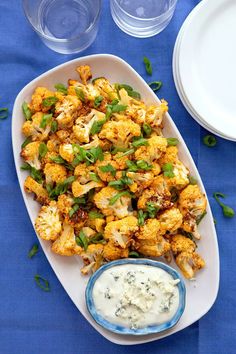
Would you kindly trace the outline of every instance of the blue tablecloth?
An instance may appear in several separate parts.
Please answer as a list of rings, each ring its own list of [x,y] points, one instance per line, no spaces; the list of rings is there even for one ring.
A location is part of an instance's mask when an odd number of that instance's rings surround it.
[[[201,139],[206,132],[191,118],[182,105],[176,92],[172,76],[172,52],[176,37],[182,23],[192,8],[198,4],[197,0],[179,0],[174,17],[170,24],[160,35],[147,39],[137,39],[124,34],[113,22],[110,13],[108,0],[104,0],[99,32],[95,42],[83,55],[98,53],[110,53],[120,56],[133,66],[143,77],[148,80],[142,61],[144,54],[152,59],[154,69],[154,78],[164,83],[158,94],[169,102],[170,112],[185,140],[198,167],[206,188],[216,220],[221,262],[221,278],[219,295],[212,309],[203,318],[186,329],[168,338],[148,344],[132,347],[123,347],[110,343],[94,330],[81,315],[70,300],[57,279],[42,252],[30,261],[27,257],[27,252],[36,241],[36,237],[25,208],[16,176],[11,145],[11,112],[15,97],[25,84],[45,71],[76,56],[62,55],[52,52],[44,46],[25,20],[19,0],[0,0],[0,46],[1,50],[0,61],[0,107],[9,107],[10,115],[8,119],[0,122],[1,145],[0,154],[0,271],[0,354],[73,354],[140,353],[180,354],[187,352],[194,354],[227,354],[236,353],[235,343],[236,327],[236,283],[235,278],[236,252],[235,244],[236,218],[228,219],[222,216],[221,210],[212,197],[213,192],[220,191],[228,196],[227,203],[236,209],[236,197],[235,178],[236,166],[236,144],[219,138],[217,146],[212,150],[202,144]],[[34,284],[33,277],[36,273],[44,275],[50,282],[52,290],[49,294],[42,291]]]

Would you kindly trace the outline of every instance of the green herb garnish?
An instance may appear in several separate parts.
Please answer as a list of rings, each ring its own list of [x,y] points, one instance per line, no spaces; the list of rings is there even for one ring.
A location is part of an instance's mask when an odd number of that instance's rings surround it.
[[[150,218],[155,218],[157,213],[159,210],[160,209],[155,203],[151,202],[147,202],[146,205],[146,209]]]
[[[30,142],[31,144],[32,139],[31,141],[31,137],[27,137],[23,143],[22,142],[21,148],[24,149]]]
[[[58,125],[57,120],[56,122],[55,120],[51,122],[51,132],[54,133],[58,130]]]
[[[75,181],[76,177],[74,176],[70,176],[61,183],[58,183],[54,189],[53,188],[49,194],[49,196],[51,199],[55,199],[58,196],[66,193],[68,189],[70,184],[74,181]]]
[[[60,83],[59,83],[55,85],[54,86],[58,92],[60,92],[66,95],[67,95],[68,91],[65,85],[64,85]]]
[[[147,218],[148,214],[145,212],[144,214],[143,210],[138,210],[138,224],[139,226],[143,226],[146,218]]]
[[[78,204],[74,204],[69,212],[69,217],[71,218],[74,214],[74,213],[78,211],[80,207]]]
[[[167,163],[162,166],[162,170],[164,175],[165,176],[169,178],[171,178],[175,177],[175,175],[173,171],[173,167],[172,163]]]
[[[168,146],[174,146],[178,145],[179,141],[177,138],[167,138],[167,142]]]
[[[75,238],[77,245],[81,246],[86,251],[88,247],[89,242],[87,237],[83,231],[81,230],[78,237]]]
[[[40,143],[39,148],[39,157],[41,158],[45,157],[45,156],[48,150],[47,147],[48,146],[44,143]]]
[[[48,97],[44,99],[43,98],[42,105],[45,107],[50,107],[54,105],[55,105],[55,104],[58,100],[58,98],[53,96],[49,96],[51,97]]]
[[[30,120],[32,116],[31,110],[29,108],[27,103],[25,101],[22,105],[22,109],[24,116],[26,120]]]
[[[207,135],[203,138],[203,142],[206,146],[210,147],[214,147],[217,143],[217,138],[216,140],[215,136],[211,135]]]
[[[0,108],[0,112],[4,112],[4,113],[0,115],[0,120],[6,119],[8,116],[8,108]]]
[[[132,149],[127,149],[129,150],[125,149],[127,150],[118,157],[119,158],[135,153],[133,152],[136,150]]]
[[[148,75],[152,75],[152,65],[149,59],[145,56],[144,55],[143,62],[144,62],[146,71]]]
[[[102,120],[95,121],[92,125],[91,129],[90,130],[90,135],[98,134],[101,130],[103,126],[106,121],[106,119],[102,119]]]
[[[90,211],[88,215],[90,219],[95,219],[100,218],[101,219],[102,218],[103,220],[104,216],[103,214],[96,211]]]
[[[132,146],[137,148],[138,147],[143,146],[147,146],[148,144],[148,140],[144,138],[140,137],[140,138],[132,142]]]
[[[28,253],[28,258],[30,258],[30,259],[35,256],[38,251],[39,247],[38,244],[34,244],[30,251]]]
[[[89,175],[91,180],[95,182],[101,182],[100,178],[99,177],[96,173],[92,172],[90,172]]]
[[[152,169],[153,166],[149,164],[147,164],[149,163],[143,160],[138,160],[136,163],[136,164],[138,168],[144,170],[148,170]]]
[[[80,89],[77,87],[75,87],[75,91],[78,98],[83,102],[85,102],[85,95],[82,89]]]
[[[100,170],[105,173],[112,173],[110,174],[114,177],[116,174],[116,170],[111,164],[107,164],[109,165],[101,166],[99,168]]]
[[[190,175],[188,175],[188,179],[190,184],[192,185],[196,185],[198,181],[197,180],[197,179]]]
[[[200,223],[207,213],[205,210],[201,215],[197,217],[196,222],[198,226]]]
[[[45,129],[47,125],[48,124],[49,124],[52,118],[52,114],[44,114],[41,121],[40,125],[40,129],[41,128]]]
[[[36,181],[39,183],[42,183],[43,179],[42,172],[31,166],[27,163],[26,163],[21,166],[21,170],[29,171],[30,172],[30,176]]]
[[[125,84],[121,84],[117,83],[116,85],[115,83],[115,87],[119,95],[119,90],[123,89],[121,88],[125,89],[129,96],[136,99],[141,99],[141,97],[140,93],[137,93],[139,92],[133,90],[133,88],[129,85]]]
[[[161,87],[162,86],[162,82],[160,81],[154,81],[147,84],[151,87],[150,88],[155,92],[158,91]]]
[[[130,251],[129,254],[129,256],[127,257],[132,258],[140,258],[140,254],[138,252],[134,251]]]
[[[110,197],[109,205],[114,205],[121,197],[127,195],[125,196],[130,196],[130,193],[127,191],[123,191],[119,193],[118,193],[111,198]]]
[[[94,101],[94,107],[97,108],[100,106],[104,98],[104,97],[100,95],[96,97]]]
[[[222,208],[222,209],[224,216],[231,218],[235,216],[235,212],[234,212],[233,208],[230,207],[221,202],[219,198],[223,198],[227,197],[223,194],[219,192],[217,192],[213,194],[213,196],[217,202]]]
[[[34,277],[36,284],[44,291],[48,292],[50,291],[50,287],[49,283],[46,279],[41,276],[37,274]]]
[[[106,108],[106,119],[109,119],[113,113],[116,113],[121,112],[126,110],[127,106],[128,105],[121,105],[117,103],[120,101],[116,100],[113,100],[112,103],[107,105]]]
[[[130,160],[128,160],[127,159],[126,164],[128,168],[128,171],[132,172],[136,172],[138,171],[138,167],[137,167],[136,163]]]
[[[96,235],[92,237],[89,241],[89,243],[98,244],[106,244],[106,239],[105,241],[104,237],[102,233],[97,233]]]
[[[150,125],[146,123],[145,122],[142,126],[142,131],[143,129],[144,136],[149,137],[151,135],[152,131],[152,129]]]

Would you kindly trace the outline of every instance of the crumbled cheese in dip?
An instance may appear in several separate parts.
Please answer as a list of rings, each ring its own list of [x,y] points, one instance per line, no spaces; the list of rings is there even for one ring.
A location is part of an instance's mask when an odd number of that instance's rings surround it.
[[[177,285],[180,279],[175,279],[167,272],[159,268],[147,265],[131,264],[125,264],[109,268],[104,271],[94,284],[93,293],[94,304],[98,313],[109,322],[126,327],[134,329],[139,328],[143,328],[150,325],[157,325],[166,322],[172,318],[176,312],[179,304],[179,291]]]

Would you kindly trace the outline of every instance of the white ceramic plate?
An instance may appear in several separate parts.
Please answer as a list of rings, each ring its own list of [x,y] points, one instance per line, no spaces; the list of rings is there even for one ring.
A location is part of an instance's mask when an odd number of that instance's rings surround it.
[[[180,75],[179,70],[179,54],[180,46],[183,35],[184,32],[188,30],[188,27],[191,23],[192,18],[196,15],[198,11],[202,11],[202,7],[205,5],[205,1],[202,1],[196,6],[188,16],[182,26],[179,32],[176,40],[174,49],[173,54],[173,60],[172,64],[173,72],[173,76],[177,92],[184,106],[188,112],[200,125],[214,134],[218,136],[226,139],[235,141],[235,139],[232,139],[224,135],[210,126],[206,124],[206,123],[193,108],[186,95],[182,84]]]
[[[234,42],[236,35],[236,2],[231,0],[204,0],[204,5],[199,7],[198,11],[192,17],[187,29],[183,32],[181,42],[179,46],[179,74],[185,94],[193,109],[209,127],[232,140],[236,140],[236,116],[235,93],[236,72],[235,68],[236,56],[236,48]]]
[[[99,332],[106,338],[115,343],[125,345],[139,344],[159,339],[172,334],[188,326],[203,316],[211,307],[216,299],[219,283],[219,260],[217,239],[211,211],[208,203],[207,214],[200,225],[200,231],[202,235],[202,240],[199,244],[199,250],[206,262],[206,268],[198,274],[196,281],[186,281],[186,289],[187,293],[186,302],[186,308],[182,317],[176,326],[169,330],[160,334],[139,337],[118,335],[105,330],[95,323],[90,316],[86,308],[84,293],[88,279],[80,274],[81,261],[78,256],[70,257],[62,257],[51,252],[50,243],[39,239],[41,245],[47,258],[64,288],[74,303],[83,315],[91,324]],[[132,86],[141,93],[144,100],[148,103],[159,103],[158,98],[144,81],[126,62],[119,58],[111,55],[102,54],[83,57],[63,64],[51,70],[40,76],[28,84],[19,94],[16,99],[13,111],[12,126],[12,138],[15,163],[20,186],[23,196],[31,221],[33,225],[39,210],[39,204],[33,200],[32,196],[24,192],[23,186],[27,173],[19,169],[23,162],[20,157],[21,145],[24,139],[21,133],[21,129],[24,119],[21,109],[22,101],[30,101],[32,93],[37,86],[45,86],[52,89],[57,82],[66,83],[68,78],[78,78],[75,69],[78,65],[89,64],[92,69],[93,77],[105,76],[112,82],[117,82],[126,83]],[[164,133],[166,137],[177,137],[180,142],[179,147],[181,160],[189,167],[191,174],[198,179],[201,189],[205,194],[205,190],[195,165],[187,148],[171,117],[167,114],[164,120]],[[206,283],[208,288],[206,293]],[[178,268],[173,264],[176,269]]]

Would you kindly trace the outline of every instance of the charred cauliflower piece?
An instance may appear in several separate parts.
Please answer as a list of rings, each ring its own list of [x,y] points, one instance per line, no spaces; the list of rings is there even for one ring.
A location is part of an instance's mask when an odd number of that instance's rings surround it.
[[[167,232],[172,234],[176,232],[180,227],[182,223],[183,218],[181,213],[180,213],[179,209],[173,207],[161,213],[158,219],[160,223],[160,233],[164,236]]]
[[[67,224],[64,221],[63,225],[63,229],[60,236],[53,242],[52,247],[52,251],[58,254],[65,256],[71,256],[75,254],[81,254],[83,250],[82,247],[78,246],[76,243],[75,238],[74,229],[71,225]]]
[[[21,157],[31,166],[38,170],[41,168],[41,163],[39,159],[39,150],[40,142],[36,141],[34,142],[32,142],[26,145],[26,147],[22,149],[21,153]]]
[[[175,259],[176,263],[181,270],[183,274],[186,278],[190,279],[194,277],[196,272],[205,266],[205,263],[201,256],[195,252],[193,252],[193,253],[184,251],[177,255]]]
[[[135,160],[143,160],[151,164],[153,161],[158,159],[165,153],[167,145],[167,139],[159,136],[154,136],[148,139],[147,138],[148,144],[149,145],[139,147],[135,152]]]
[[[117,245],[122,248],[127,248],[131,241],[131,239],[135,232],[138,228],[138,221],[136,217],[132,216],[128,216],[120,220],[114,221],[111,222],[106,225],[104,233],[104,238],[109,241],[113,242],[114,245]]]
[[[178,148],[175,146],[167,146],[165,154],[162,155],[161,158],[159,158],[158,162],[161,166],[167,163],[173,163],[177,161],[178,159]]]
[[[99,192],[94,195],[94,201],[98,209],[100,209],[105,216],[115,215],[119,218],[123,218],[129,215],[129,211],[128,208],[130,207],[131,203],[131,199],[130,197],[126,195],[122,195],[114,204],[111,204],[110,199],[119,193],[120,192],[111,187],[104,187],[106,188],[102,188]]]
[[[86,275],[90,273],[90,272],[94,272],[102,265],[103,261],[103,252],[104,246],[100,244],[90,244],[87,249],[87,250],[82,252],[80,255],[82,258],[85,265],[81,270],[82,274]]]
[[[130,120],[125,120],[123,121],[109,121],[104,124],[99,136],[100,139],[107,139],[112,142],[115,146],[120,147],[127,147],[129,142],[133,137],[137,137],[141,135],[141,130],[139,125]]]
[[[82,105],[80,100],[76,97],[74,96],[68,95],[66,96],[65,96],[62,102],[57,102],[55,106],[55,114],[57,115],[56,120],[60,128],[67,128],[72,126],[74,121],[76,117],[76,112],[81,106]]]
[[[36,231],[41,238],[45,240],[49,240],[53,241],[57,239],[59,236],[61,232],[62,228],[62,224],[60,220],[60,216],[59,211],[57,207],[57,203],[55,201],[51,201],[49,205],[45,206],[42,207],[35,222],[35,227]]]
[[[24,188],[26,192],[30,193],[34,193],[37,201],[41,204],[47,204],[49,200],[47,191],[42,186],[42,185],[35,181],[32,177],[28,176],[25,181],[24,184]]]
[[[180,234],[175,234],[171,239],[171,248],[174,255],[176,255],[182,252],[188,252],[192,253],[194,252],[196,248],[196,244],[190,239]]]

